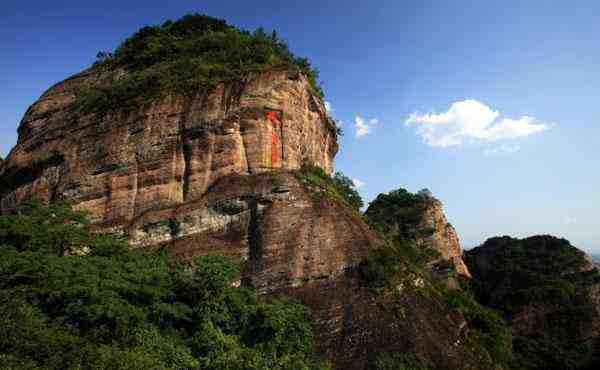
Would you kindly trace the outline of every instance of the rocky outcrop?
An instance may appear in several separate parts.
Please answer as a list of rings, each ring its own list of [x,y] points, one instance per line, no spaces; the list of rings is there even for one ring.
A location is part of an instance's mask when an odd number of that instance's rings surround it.
[[[373,249],[381,245],[356,213],[343,205],[327,197],[315,196],[300,183],[293,174],[285,171],[277,171],[248,175],[232,175],[219,179],[205,196],[185,204],[146,212],[128,225],[126,232],[135,244],[141,246],[166,248],[171,254],[187,258],[210,253],[218,253],[238,257],[245,262],[244,278],[262,293],[272,293],[284,288],[301,286],[314,281],[334,278],[357,266]]]
[[[338,369],[364,369],[380,351],[414,351],[435,362],[440,369],[477,369],[485,367],[465,341],[468,331],[463,317],[444,303],[423,293],[423,280],[418,280],[403,292],[379,296],[361,285],[356,267],[375,249],[384,245],[354,210],[299,180],[293,171],[305,164],[321,167],[330,174],[337,149],[337,136],[335,124],[328,118],[322,101],[313,94],[307,80],[295,67],[279,66],[251,76],[243,81],[223,82],[213,89],[186,96],[165,94],[133,111],[112,111],[105,114],[79,114],[73,105],[78,92],[103,81],[102,70],[92,68],[54,86],[29,108],[20,126],[18,143],[0,167],[0,202],[3,212],[9,212],[30,195],[48,201],[65,199],[89,213],[92,223],[98,230],[118,235],[137,247],[165,249],[171,255],[187,258],[214,253],[233,256],[243,262],[242,283],[253,286],[264,295],[286,294],[298,298],[313,310],[319,351]],[[451,228],[430,237],[427,243],[438,243],[449,260],[457,256],[458,239]],[[447,225],[433,209],[423,221],[426,226]]]
[[[365,213],[370,224],[383,234],[394,239],[409,240],[422,249],[430,248],[436,250],[440,255],[440,262],[448,261],[454,266],[453,271],[469,279],[470,273],[463,260],[463,251],[460,245],[457,233],[444,214],[442,203],[431,194],[428,190],[424,189],[417,193],[412,193],[404,189],[400,188],[386,193],[379,194],[376,199],[371,202]]]
[[[296,67],[284,65],[250,76],[246,80],[220,83],[215,88],[188,96],[165,94],[132,112],[115,110],[104,114],[78,114],[72,105],[78,93],[99,83],[103,77],[101,68],[93,68],[55,85],[30,107],[20,125],[18,143],[3,163],[0,175],[1,205],[3,211],[12,209],[25,198],[33,195],[44,200],[69,199],[78,207],[86,209],[95,224],[113,228],[125,225],[147,211],[179,205],[202,197],[218,179],[233,174],[250,174],[279,169],[297,169],[304,163],[315,165],[331,171],[337,148],[337,135],[334,123],[328,118],[322,101],[312,93],[308,81]]]
[[[479,300],[484,304],[501,312],[510,324],[514,335],[522,343],[516,348],[525,358],[537,355],[548,356],[549,352],[558,357],[549,359],[553,364],[568,360],[570,356],[581,366],[587,366],[600,356],[600,275],[586,254],[571,245],[567,240],[544,235],[521,239],[515,239],[507,236],[489,239],[481,246],[466,252],[465,259],[476,283],[475,290]]]
[[[339,276],[332,280],[315,281],[297,288],[284,290],[285,293],[297,297],[308,305],[314,314],[319,346],[323,354],[332,364],[334,369],[355,370],[370,369],[377,355],[383,352],[414,353],[434,364],[434,368],[440,370],[452,370],[500,369],[481,348],[473,345],[470,341],[469,328],[463,316],[451,308],[437,296],[431,294],[421,279],[415,279],[400,292],[391,292],[381,295],[376,295],[362,287],[356,274],[350,271],[343,276]]]
[[[452,225],[448,222],[444,213],[442,203],[438,200],[431,197],[423,213],[419,228],[424,229],[431,230],[431,234],[424,237],[418,238],[417,243],[422,246],[429,246],[438,251],[445,260],[451,261],[454,265],[458,273],[467,277],[471,277],[469,270],[463,260],[463,251],[460,244],[457,232]]]

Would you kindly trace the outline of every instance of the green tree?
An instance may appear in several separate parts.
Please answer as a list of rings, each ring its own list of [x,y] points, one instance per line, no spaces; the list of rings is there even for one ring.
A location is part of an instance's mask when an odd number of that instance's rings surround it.
[[[351,207],[358,211],[362,208],[364,204],[362,199],[356,188],[355,182],[350,178],[346,176],[340,172],[336,172],[333,177],[333,181],[335,186],[337,190],[340,194],[348,203]]]
[[[252,291],[234,284],[239,278],[239,269],[230,259],[220,256],[205,256],[189,262],[172,259],[161,252],[129,248],[126,243],[92,232],[84,214],[63,203],[46,206],[39,202],[28,201],[15,214],[0,216],[0,361],[9,368],[38,369],[137,369],[141,368],[164,369],[321,369],[320,361],[315,360],[310,312],[303,306],[287,300],[264,300]]]
[[[262,27],[252,33],[235,28],[222,20],[199,14],[189,14],[175,21],[167,21],[159,26],[145,26],[121,43],[114,53],[106,52],[98,53],[95,68],[102,68],[107,76],[102,83],[80,92],[72,108],[81,112],[102,114],[116,110],[132,110],[166,92],[180,93],[186,95],[212,88],[221,81],[243,80],[253,73],[261,71],[272,66],[285,64],[297,67],[308,79],[312,92],[322,98],[323,92],[318,81],[319,75],[308,59],[296,57],[289,49],[286,43],[280,39],[275,31],[269,36]]]

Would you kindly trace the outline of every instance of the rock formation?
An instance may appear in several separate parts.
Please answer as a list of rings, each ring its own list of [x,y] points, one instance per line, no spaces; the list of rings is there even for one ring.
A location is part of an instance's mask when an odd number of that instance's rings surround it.
[[[401,295],[378,296],[360,285],[356,266],[383,243],[368,227],[356,212],[299,180],[293,172],[305,164],[321,167],[330,174],[338,147],[336,127],[327,115],[322,101],[313,94],[307,80],[296,67],[281,65],[249,76],[243,81],[220,83],[213,89],[189,95],[165,94],[131,112],[116,110],[103,115],[79,113],[73,106],[78,91],[93,86],[102,80],[102,69],[92,68],[55,85],[30,107],[20,125],[18,143],[0,167],[0,201],[2,212],[9,212],[30,195],[48,201],[64,199],[89,212],[91,221],[99,231],[112,233],[130,241],[134,246],[166,249],[169,254],[187,258],[217,252],[244,260],[243,280],[264,294],[285,294],[297,297],[313,309],[319,347],[337,369],[364,369],[378,351],[416,351],[432,359],[440,369],[478,369],[481,364],[473,348],[462,344],[467,335],[464,317],[438,300],[419,293],[424,283],[418,279]],[[440,228],[431,238],[445,258],[456,260],[460,255],[456,234],[443,217],[440,206],[427,212],[423,225]]]
[[[423,190],[415,194],[401,188],[387,193],[380,194],[369,206],[365,213],[365,215],[371,224],[384,234],[415,242],[421,248],[432,248],[438,252],[442,260],[451,261],[457,273],[468,278],[470,274],[463,260],[463,251],[460,245],[458,236],[453,226],[448,222],[444,213],[442,203],[427,190]]]
[[[432,230],[432,234],[418,239],[418,243],[422,246],[429,246],[438,251],[445,260],[452,261],[458,273],[467,277],[471,277],[468,269],[463,260],[463,251],[460,245],[459,239],[455,229],[447,220],[443,210],[442,202],[432,197],[423,214],[419,227],[423,229],[428,229]]]
[[[104,115],[80,115],[73,111],[72,105],[78,91],[92,86],[101,79],[102,70],[92,69],[74,76],[54,86],[29,108],[20,125],[18,144],[11,152],[2,166],[2,210],[12,209],[26,197],[34,195],[45,200],[66,198],[89,211],[92,222],[107,227],[123,226],[148,210],[172,207],[201,197],[218,179],[231,174],[250,174],[276,169],[297,169],[304,163],[316,165],[330,172],[337,145],[335,126],[327,116],[322,102],[311,93],[307,81],[296,67],[280,66],[250,77],[245,81],[222,83],[211,90],[201,91],[190,97],[168,94],[133,112],[118,111]]]
[[[563,367],[570,361],[579,363],[573,368],[596,368],[589,364],[600,354],[600,276],[585,253],[572,246],[567,240],[544,235],[521,239],[515,239],[507,236],[489,239],[481,246],[466,252],[465,259],[476,283],[476,292],[481,303],[498,310],[503,314],[511,326],[513,334],[520,345],[516,346],[517,353],[526,359],[541,354],[546,358],[532,359],[533,363],[544,364],[548,360],[547,369],[561,362]]]

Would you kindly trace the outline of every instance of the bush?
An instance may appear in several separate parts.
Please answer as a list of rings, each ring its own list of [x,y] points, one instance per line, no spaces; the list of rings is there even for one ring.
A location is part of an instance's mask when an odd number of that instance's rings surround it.
[[[314,94],[322,98],[323,92],[318,81],[318,72],[306,58],[298,58],[289,49],[286,43],[274,32],[269,35],[261,28],[252,33],[236,29],[222,20],[199,14],[191,14],[183,17],[176,21],[167,21],[163,25],[143,27],[119,46],[114,53],[99,52],[95,67],[113,71],[125,69],[129,72],[124,78],[118,73],[113,74],[108,83],[81,92],[75,104],[76,108],[84,113],[105,113],[112,110],[130,110],[162,93],[173,92],[184,94],[196,92],[200,89],[210,89],[218,83],[227,80],[242,80],[250,73],[260,71],[270,66],[285,64],[296,65],[308,79]]]
[[[426,272],[425,268],[428,263],[440,257],[439,253],[431,248],[422,249],[417,247],[410,241],[398,238],[388,242],[385,246],[374,251],[359,266],[359,270],[362,282],[366,286],[375,291],[380,292],[398,285],[404,278],[409,273],[417,274],[421,275]]]
[[[567,240],[545,235],[521,239],[503,237],[491,238],[480,247],[468,252],[466,256],[466,261],[474,278],[472,284],[477,300],[494,309],[510,322],[515,316],[524,311],[545,312],[540,318],[535,320],[540,323],[546,321],[551,324],[534,326],[526,336],[516,336],[514,342],[515,353],[521,369],[584,369],[591,360],[591,349],[578,343],[577,332],[583,327],[596,319],[598,315],[595,307],[588,297],[586,291],[593,284],[597,284],[600,280],[597,270],[581,271],[586,261],[583,253],[571,245]],[[476,264],[476,258],[486,258],[494,262],[490,264]],[[478,257],[479,252],[485,254]]]
[[[310,187],[315,188],[323,192],[340,201],[356,211],[360,211],[364,204],[360,195],[356,189],[354,181],[340,172],[336,172],[333,176],[328,175],[322,168],[313,166],[305,165],[300,170],[295,173],[297,179]]]
[[[406,239],[414,239],[420,236],[426,236],[435,230],[420,230],[419,225],[422,221],[424,212],[432,199],[430,192],[425,189],[416,194],[411,193],[402,188],[386,193],[379,194],[376,199],[371,202],[365,213],[366,218],[371,226],[385,235],[391,235]]]
[[[478,303],[472,295],[466,291],[458,289],[452,290],[441,288],[446,303],[451,307],[459,311],[465,318],[469,326],[471,340],[484,348],[489,354],[495,363],[503,365],[506,369],[513,365],[514,358],[512,347],[512,334],[510,328],[500,315],[493,310],[485,307]]]
[[[124,243],[105,236],[92,233],[83,214],[73,210],[66,204],[43,205],[37,202],[28,202],[16,214],[0,217],[0,359],[14,368],[68,369],[77,368],[112,369],[191,369],[282,369],[295,368],[316,369],[322,367],[314,358],[310,313],[305,306],[286,300],[264,301],[248,288],[234,288],[234,282],[239,280],[239,269],[230,259],[219,256],[200,257],[191,262],[172,260],[163,253],[130,248]]]

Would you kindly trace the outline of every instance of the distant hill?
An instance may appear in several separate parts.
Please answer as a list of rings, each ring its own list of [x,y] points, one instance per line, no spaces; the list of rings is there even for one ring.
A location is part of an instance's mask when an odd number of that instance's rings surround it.
[[[600,268],[600,254],[591,254],[592,259],[595,266]]]
[[[596,369],[598,364],[598,347],[600,316],[600,274],[591,264],[587,255],[570,244],[568,240],[556,238],[548,235],[517,239],[506,236],[488,239],[483,245],[466,252],[465,260],[473,277],[472,284],[477,298],[480,303],[499,312],[511,326],[517,362],[515,368],[524,369]]]

